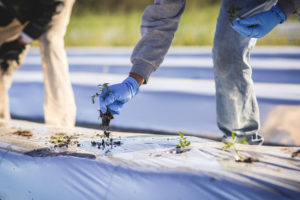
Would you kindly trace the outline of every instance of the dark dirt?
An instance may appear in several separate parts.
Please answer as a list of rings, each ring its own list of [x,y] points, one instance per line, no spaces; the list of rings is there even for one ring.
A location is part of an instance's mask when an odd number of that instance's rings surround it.
[[[104,134],[108,139],[109,137],[111,132],[106,130],[104,130]]]
[[[27,155],[33,157],[48,157],[65,156],[70,156],[82,158],[95,159],[96,157],[95,155],[87,153],[83,153],[65,152],[54,152],[50,149],[52,148],[43,148],[39,149],[35,149],[31,151],[25,153],[25,155]]]
[[[114,119],[113,115],[108,109],[107,111],[104,115],[100,110],[100,117],[102,118],[102,122],[101,127],[102,127],[105,137],[104,139],[101,135],[100,137],[100,141],[91,141],[91,146],[96,147],[99,149],[106,150],[112,149],[122,144],[120,140],[115,142],[113,138],[110,138],[110,134],[111,132],[109,130],[110,126],[110,122],[113,118]],[[97,136],[99,136],[98,134]]]
[[[99,149],[105,150],[106,149],[112,149],[123,144],[122,143],[120,140],[116,141],[115,142],[113,138],[101,138],[101,140],[99,142],[95,141],[91,141],[91,146],[96,147]]]
[[[180,154],[190,151],[192,149],[185,149],[182,151],[179,150],[181,149],[176,148],[176,154]]]
[[[109,126],[110,128],[110,122],[113,118],[114,119],[113,115],[110,111],[106,110],[108,111],[104,114],[100,111],[100,116],[102,119],[102,124],[101,126],[104,132],[104,134],[108,139],[110,135]]]
[[[29,130],[18,130],[13,133],[13,134],[26,137],[29,138],[33,136],[33,133]]]
[[[77,137],[73,136],[68,136],[64,134],[56,134],[60,136],[51,136],[50,143],[54,144],[54,148],[60,147],[59,148],[65,147],[68,148],[69,145],[75,145],[80,146],[80,144],[78,142]]]
[[[291,157],[293,157],[291,158],[300,157],[300,149],[292,153]]]
[[[234,160],[237,162],[250,163],[256,162],[260,161],[256,158],[251,157],[247,157],[247,158],[240,160],[242,159],[238,159]]]

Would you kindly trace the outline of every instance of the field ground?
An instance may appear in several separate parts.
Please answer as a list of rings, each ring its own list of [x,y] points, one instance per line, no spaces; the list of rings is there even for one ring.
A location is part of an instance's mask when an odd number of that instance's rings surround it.
[[[187,134],[205,137],[220,138],[222,135],[216,124],[215,95],[214,79],[210,47],[201,48],[197,47],[172,47],[162,66],[150,77],[149,84],[143,86],[137,96],[123,107],[121,114],[112,121],[112,126],[119,129],[162,133],[177,133],[181,131]],[[262,126],[262,132],[267,142],[293,145],[300,144],[299,132],[300,82],[300,48],[291,47],[257,47],[252,55],[251,62],[253,69],[253,77],[260,110]],[[98,111],[99,105],[91,103],[91,96],[98,91],[97,84],[107,82],[112,84],[120,82],[127,76],[131,66],[130,59],[132,48],[81,48],[68,48],[68,58],[70,65],[70,71],[77,107],[77,123],[82,126],[99,127]],[[10,93],[11,110],[13,117],[43,121],[43,98],[44,94],[43,83],[43,77],[39,52],[36,48],[29,52],[22,67],[14,74],[13,83]]]
[[[111,136],[112,142],[120,141],[120,145],[106,146],[93,145],[92,141],[101,143],[102,130],[77,128],[69,129],[20,121],[0,121],[0,199],[11,200],[20,199],[24,200],[41,199],[45,200],[62,199],[87,200],[105,199],[109,200],[118,199],[139,199],[148,200],[183,199],[196,200],[200,197],[207,200],[222,199],[299,199],[300,195],[299,170],[299,148],[293,147],[283,147],[236,145],[240,155],[246,158],[250,156],[254,162],[235,162],[235,154],[232,150],[222,151],[222,143],[195,137],[186,137],[192,143],[183,153],[177,154],[175,147],[179,142],[178,136],[174,136],[113,132]],[[69,140],[63,138],[70,139],[68,146],[59,146]],[[106,142],[111,140],[103,138]],[[62,138],[58,142],[57,138]]]

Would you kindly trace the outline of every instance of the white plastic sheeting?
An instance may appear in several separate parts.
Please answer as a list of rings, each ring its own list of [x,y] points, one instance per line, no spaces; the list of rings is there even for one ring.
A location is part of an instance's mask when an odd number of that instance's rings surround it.
[[[300,157],[291,158],[291,153],[299,149],[291,147],[260,147],[244,145],[237,146],[242,155],[255,157],[260,161],[253,163],[236,163],[233,158],[234,154],[230,151],[222,151],[222,143],[215,142],[195,137],[187,137],[191,144],[187,151],[181,154],[173,154],[174,147],[178,142],[178,137],[145,134],[113,133],[112,137],[116,140],[121,140],[122,145],[104,149],[91,146],[90,140],[101,140],[96,134],[101,132],[89,129],[81,129],[65,130],[67,134],[77,136],[81,147],[73,146],[67,148],[53,149],[50,144],[46,142],[53,133],[65,131],[63,129],[16,121],[0,125],[0,199],[5,200],[28,199],[32,200],[74,199],[139,199],[192,199],[300,199]],[[34,136],[29,139],[11,133],[21,129],[32,130]]]

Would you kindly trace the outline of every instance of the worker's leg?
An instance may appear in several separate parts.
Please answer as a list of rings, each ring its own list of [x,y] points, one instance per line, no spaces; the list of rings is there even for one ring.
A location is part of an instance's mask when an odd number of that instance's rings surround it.
[[[70,80],[68,68],[68,64],[65,50],[64,45],[64,37],[66,30],[70,17],[74,0],[65,0],[65,5],[61,12],[53,17],[51,24],[51,28],[45,33],[41,36],[40,41],[40,45],[44,75],[45,91],[45,100],[44,104],[45,120],[46,123],[55,125],[64,126],[75,126],[76,110],[74,96]]]
[[[255,144],[261,143],[263,139],[258,135],[256,135],[260,127],[259,116],[259,111],[251,75],[252,75],[252,70],[249,64],[250,53],[256,42],[256,39],[249,39],[242,36],[233,30],[230,23],[228,11],[231,6],[238,7],[242,9],[236,13],[241,16],[255,14],[271,8],[276,2],[275,0],[222,0],[221,7],[218,19],[214,41],[213,53],[214,69],[216,89],[217,121],[219,128],[224,132],[225,136],[231,136],[232,131],[241,136],[247,136],[246,138],[250,143]]]
[[[24,59],[28,49],[29,49],[29,44],[24,51],[19,55],[19,63],[18,65],[16,61],[9,61],[9,66],[7,70],[4,72],[0,67],[0,118],[5,119],[10,119],[9,100],[8,92],[10,88],[12,80],[12,75],[15,70],[20,66]],[[3,43],[8,42],[17,39],[21,33],[24,27],[24,25],[20,24],[15,18],[10,24],[4,27],[0,27],[0,47]],[[3,61],[1,60],[0,60],[1,63]]]

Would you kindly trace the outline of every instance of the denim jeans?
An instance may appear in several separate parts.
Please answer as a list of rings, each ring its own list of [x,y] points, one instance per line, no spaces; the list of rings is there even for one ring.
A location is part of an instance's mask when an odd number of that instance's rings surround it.
[[[225,136],[231,136],[232,131],[236,133],[239,136],[245,136],[249,143],[252,143],[251,138],[257,139],[260,135],[256,135],[260,127],[259,111],[252,78],[252,70],[249,62],[251,52],[256,43],[256,39],[249,39],[242,36],[233,30],[230,24],[228,10],[233,5],[236,7],[240,7],[241,9],[237,14],[242,17],[245,17],[259,13],[269,9],[276,4],[276,0],[223,0],[221,4],[214,40],[213,53],[213,58],[216,93],[217,117],[217,124],[221,131],[224,132]]]

